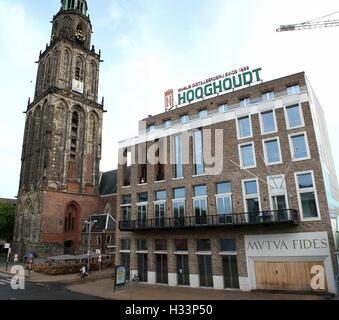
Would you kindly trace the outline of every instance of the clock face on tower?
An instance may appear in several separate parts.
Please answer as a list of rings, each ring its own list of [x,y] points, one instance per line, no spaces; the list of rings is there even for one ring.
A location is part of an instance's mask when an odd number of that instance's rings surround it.
[[[75,32],[75,36],[78,41],[83,42],[86,40],[86,37],[81,29],[77,29]]]

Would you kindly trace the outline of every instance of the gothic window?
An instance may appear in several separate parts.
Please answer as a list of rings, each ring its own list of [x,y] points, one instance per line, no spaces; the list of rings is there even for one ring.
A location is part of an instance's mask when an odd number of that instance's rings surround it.
[[[75,79],[79,81],[83,81],[83,71],[84,73],[83,61],[79,58],[77,58],[76,63],[75,75]]]
[[[45,79],[44,84],[44,89],[45,89],[50,85],[51,79],[51,57],[48,57],[46,65]]]
[[[58,78],[59,71],[60,55],[60,51],[58,50],[54,52],[53,57],[53,71],[52,84],[55,84]]]
[[[66,87],[69,80],[70,64],[70,54],[68,50],[65,50],[64,53],[64,77],[63,77],[66,82]]]
[[[71,131],[71,141],[70,156],[72,160],[75,160],[76,156],[77,148],[78,130],[79,122],[79,117],[77,112],[73,112],[72,116]]]
[[[77,216],[77,207],[73,204],[72,204],[67,207],[65,215],[65,223],[64,228],[65,232],[74,232],[76,227],[75,225]]]
[[[96,65],[93,63],[91,63],[91,69],[90,73],[91,79],[91,84],[90,91],[94,96],[96,92],[96,78],[97,74]]]

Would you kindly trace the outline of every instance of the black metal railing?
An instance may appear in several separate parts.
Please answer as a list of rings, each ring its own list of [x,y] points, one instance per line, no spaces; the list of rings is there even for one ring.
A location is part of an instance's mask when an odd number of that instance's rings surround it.
[[[278,224],[289,223],[295,224],[299,222],[298,211],[291,209],[280,209],[282,210],[264,211],[245,213],[238,213],[222,215],[191,216],[167,218],[161,218],[137,220],[119,221],[119,227],[121,231],[151,230],[160,229],[198,228],[205,227],[230,226],[253,225]]]

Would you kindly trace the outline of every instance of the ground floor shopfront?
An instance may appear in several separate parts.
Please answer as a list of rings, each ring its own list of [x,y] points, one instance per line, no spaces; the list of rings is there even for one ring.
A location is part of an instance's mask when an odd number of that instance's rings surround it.
[[[249,291],[254,290],[274,290],[311,292],[318,291],[336,294],[336,288],[332,260],[327,232],[310,232],[306,233],[281,233],[260,235],[242,234],[221,234],[214,235],[202,233],[194,236],[186,234],[174,235],[135,239],[121,238],[121,249],[118,254],[118,263],[126,266],[129,277],[137,275],[140,281],[150,284],[160,284],[172,286],[185,286],[195,288],[207,288]]]

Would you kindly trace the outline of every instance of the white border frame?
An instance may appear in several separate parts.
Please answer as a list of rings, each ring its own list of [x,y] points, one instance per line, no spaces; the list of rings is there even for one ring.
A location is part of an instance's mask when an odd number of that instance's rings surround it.
[[[260,127],[261,135],[268,135],[273,133],[277,133],[278,132],[278,128],[276,118],[276,114],[275,109],[269,109],[271,110],[260,111],[259,113],[259,117]],[[268,113],[271,112],[273,113],[273,118],[275,129],[274,131],[267,132],[263,132],[264,127],[264,123],[262,118],[262,114],[267,113]],[[274,101],[272,100],[267,100],[270,101]]]
[[[276,165],[284,163],[283,162],[281,150],[280,140],[279,136],[277,136],[275,137],[267,138],[262,140],[262,143],[264,154],[265,165],[268,166]],[[266,147],[266,142],[270,142],[271,141],[277,141],[278,146],[278,150],[280,159],[280,161],[278,161],[270,163],[268,161],[268,157]]]
[[[244,206],[244,211],[245,213],[249,213],[246,200],[249,199],[253,199],[258,198],[259,204],[259,211],[262,211],[261,201],[260,194],[260,187],[259,183],[258,178],[254,178],[250,179],[243,179],[242,182],[242,191]],[[246,191],[245,184],[247,182],[252,182],[250,181],[255,181],[257,185],[257,192],[259,192],[255,195],[246,195]],[[247,220],[247,217],[246,218]]]
[[[309,160],[311,159],[311,155],[309,146],[309,142],[308,138],[307,133],[306,131],[300,131],[302,132],[298,132],[291,134],[288,135],[290,150],[291,157],[293,162],[295,162]],[[307,156],[302,158],[295,158],[294,149],[292,141],[292,138],[298,136],[302,136],[300,135],[304,135],[305,140],[305,144],[307,153]]]
[[[287,130],[291,130],[305,127],[305,123],[303,113],[302,107],[300,102],[298,103],[292,104],[284,106],[284,111],[286,126]],[[299,112],[301,120],[301,125],[293,127],[290,126],[290,123],[287,110],[288,108],[292,108],[290,107],[297,107],[299,108]]]
[[[239,156],[240,164],[240,169],[245,169],[256,168],[257,166],[256,158],[255,147],[254,141],[250,141],[252,142],[243,143],[239,144],[238,147]],[[243,163],[242,150],[241,152],[243,146],[247,146],[248,145],[252,145],[252,152],[254,161],[254,165],[245,167]]]
[[[237,138],[239,140],[241,140],[253,138],[253,134],[252,117],[250,113],[246,115],[244,115],[238,116],[236,119]],[[248,136],[244,137],[240,137],[240,130],[239,119],[243,119],[241,118],[248,118],[249,120],[250,130],[251,134]]]
[[[298,203],[301,221],[320,221],[321,219],[321,215],[317,191],[313,170],[310,170],[306,171],[294,172],[296,190],[297,192]],[[318,217],[314,218],[304,218],[304,216],[302,208],[302,204],[300,194],[305,193],[309,193],[311,192],[315,193],[314,194],[315,200],[318,213]],[[299,189],[298,175],[303,175],[306,174],[311,174],[313,184],[313,188]]]
[[[273,207],[272,197],[275,196],[285,196],[286,206],[288,207],[285,209],[289,209],[289,201],[287,189],[285,175],[283,174],[277,174],[279,175],[275,175],[267,176],[268,192],[269,196],[270,208],[272,212],[274,210]],[[283,186],[285,187],[285,191],[284,193],[280,192],[275,194],[271,192],[270,183],[270,178],[282,178],[283,180]],[[290,214],[288,211],[288,213],[290,219]]]

